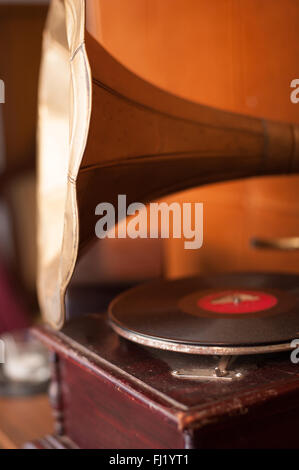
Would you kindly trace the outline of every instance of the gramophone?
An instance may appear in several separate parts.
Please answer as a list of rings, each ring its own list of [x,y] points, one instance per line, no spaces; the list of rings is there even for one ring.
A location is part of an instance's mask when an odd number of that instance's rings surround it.
[[[299,127],[294,124],[236,114],[189,101],[162,90],[133,74],[105,50],[90,24],[98,21],[96,3],[80,0],[52,0],[45,32],[39,96],[39,182],[38,199],[39,221],[39,246],[38,287],[40,304],[47,326],[36,328],[34,332],[52,352],[53,373],[50,397],[56,420],[56,433],[28,446],[39,448],[151,448],[276,447],[296,446],[299,384],[298,371],[290,359],[292,342],[299,335],[298,296],[298,276],[293,274],[239,273],[173,280],[159,280],[136,286],[117,295],[108,306],[99,304],[96,313],[89,310],[90,292],[73,301],[70,284],[78,259],[95,238],[95,208],[101,200],[116,205],[118,194],[126,194],[128,202],[148,202],[187,188],[256,176],[299,173]],[[257,246],[283,246],[296,249],[296,239],[290,240],[254,240]],[[74,314],[78,302],[82,302],[82,313]]]

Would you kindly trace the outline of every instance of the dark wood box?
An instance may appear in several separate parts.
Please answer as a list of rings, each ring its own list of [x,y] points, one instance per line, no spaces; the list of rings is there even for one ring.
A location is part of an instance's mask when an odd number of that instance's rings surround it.
[[[55,332],[45,327],[35,329],[34,334],[52,351],[53,375],[50,396],[56,419],[56,434],[29,445],[34,447],[51,448],[115,448],[119,449],[146,448],[158,449],[221,448],[285,448],[298,447],[297,431],[299,420],[299,366],[291,362],[289,353],[236,359],[235,367],[247,367],[247,373],[242,379],[231,382],[186,380],[174,377],[170,372],[177,368],[201,365],[206,358],[144,348],[120,338],[109,328],[106,315],[94,314],[74,319],[60,332]]]

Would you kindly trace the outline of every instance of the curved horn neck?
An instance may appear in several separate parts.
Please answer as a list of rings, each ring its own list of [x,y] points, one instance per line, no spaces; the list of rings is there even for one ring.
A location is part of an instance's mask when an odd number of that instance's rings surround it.
[[[107,53],[90,35],[86,32],[86,48],[91,68],[93,88],[92,97],[93,104],[89,134],[86,148],[77,181],[78,198],[80,213],[80,241],[83,245],[94,233],[94,208],[101,201],[117,204],[117,194],[127,194],[128,203],[135,201],[145,202],[179,190],[204,184],[239,178],[270,174],[281,174],[298,171],[299,151],[299,128],[290,124],[280,123],[239,115],[219,110],[178,98],[146,82],[129,71]]]

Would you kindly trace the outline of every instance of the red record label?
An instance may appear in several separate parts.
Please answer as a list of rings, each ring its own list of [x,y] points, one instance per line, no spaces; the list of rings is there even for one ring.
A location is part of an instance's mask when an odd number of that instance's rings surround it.
[[[237,290],[227,290],[220,292],[214,293],[204,296],[197,301],[197,306],[204,310],[214,312],[220,314],[245,314],[263,311],[263,310],[267,310],[276,305],[278,301],[275,296],[261,291]]]

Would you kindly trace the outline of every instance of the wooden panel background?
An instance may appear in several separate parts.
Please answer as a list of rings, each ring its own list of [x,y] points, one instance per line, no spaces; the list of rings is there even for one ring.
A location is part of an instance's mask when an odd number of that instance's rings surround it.
[[[8,236],[13,240],[14,258],[9,260],[11,269],[22,286],[28,291],[33,292],[35,288],[36,266],[36,253],[35,186],[37,103],[37,95],[42,33],[47,13],[47,1],[37,1],[33,2],[23,2],[19,5],[8,2],[1,2],[0,7],[0,77],[5,83],[5,103],[0,105],[0,113],[3,113],[3,144],[0,149],[0,195],[3,195],[8,208],[8,220],[11,231]],[[4,240],[0,240],[0,250],[5,250]]]
[[[6,170],[12,173],[16,171],[31,169],[35,167],[36,126],[37,92],[41,45],[41,38],[47,10],[45,5],[11,5],[4,6],[0,5],[0,77],[5,83],[6,102],[3,106],[6,160]]]

